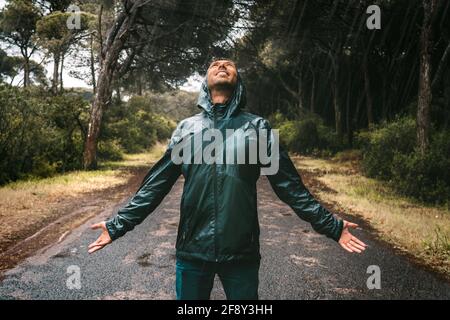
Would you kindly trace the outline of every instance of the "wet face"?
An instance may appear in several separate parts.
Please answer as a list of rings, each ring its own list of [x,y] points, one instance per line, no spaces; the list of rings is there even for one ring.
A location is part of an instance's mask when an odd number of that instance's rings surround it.
[[[209,67],[207,73],[207,82],[210,89],[223,87],[228,88],[234,88],[237,82],[237,69],[235,65],[232,61],[226,60],[217,60],[212,63]]]

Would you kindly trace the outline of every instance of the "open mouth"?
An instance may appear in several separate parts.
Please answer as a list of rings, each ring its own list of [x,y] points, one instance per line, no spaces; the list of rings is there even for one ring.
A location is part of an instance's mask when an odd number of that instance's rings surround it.
[[[224,74],[228,76],[229,75],[228,72],[222,70],[218,72],[215,74],[218,75]]]

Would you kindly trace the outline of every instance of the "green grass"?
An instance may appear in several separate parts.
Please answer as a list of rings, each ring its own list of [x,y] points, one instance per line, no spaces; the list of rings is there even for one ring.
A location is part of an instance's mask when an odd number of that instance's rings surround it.
[[[373,227],[381,238],[396,247],[415,256],[429,265],[444,273],[450,277],[450,209],[443,205],[438,206],[425,204],[411,198],[399,195],[390,188],[387,183],[363,176],[357,169],[358,165],[352,157],[341,161],[318,159],[307,157],[295,157],[294,161],[300,172],[307,171],[316,175],[316,179],[335,191],[335,194],[318,189],[317,194],[320,199],[328,202],[335,203],[347,213],[351,215],[358,215]]]

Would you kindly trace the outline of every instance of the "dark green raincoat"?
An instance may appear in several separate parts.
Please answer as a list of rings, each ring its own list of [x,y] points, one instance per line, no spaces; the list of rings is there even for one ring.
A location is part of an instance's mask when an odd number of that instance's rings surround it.
[[[212,105],[206,79],[202,86],[197,105],[202,109],[201,113],[180,122],[174,132],[164,155],[149,171],[138,190],[126,206],[119,210],[117,215],[106,222],[107,229],[112,240],[119,238],[139,224],[158,206],[181,174],[184,178],[184,191],[181,199],[180,220],[176,245],[176,255],[180,258],[218,262],[247,259],[260,259],[259,228],[257,209],[257,181],[260,176],[261,164],[178,164],[172,160],[171,153],[176,145],[207,129],[214,128],[220,130],[225,135],[225,129],[240,129],[245,130],[270,129],[269,123],[261,117],[242,111],[246,103],[245,88],[238,74],[238,82],[232,98],[224,105]],[[316,231],[338,241],[343,227],[343,221],[336,218],[316,201],[304,185],[287,152],[281,149],[279,153],[279,169],[276,174],[267,176],[274,191],[281,200],[289,205],[300,218],[309,222]]]

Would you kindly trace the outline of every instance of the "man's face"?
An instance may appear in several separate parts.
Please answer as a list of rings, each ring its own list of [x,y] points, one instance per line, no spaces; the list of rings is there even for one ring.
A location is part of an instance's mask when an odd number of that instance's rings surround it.
[[[209,67],[207,73],[207,82],[210,89],[217,87],[229,87],[234,88],[237,82],[237,69],[235,65],[232,61],[226,60],[217,60],[212,63]]]

